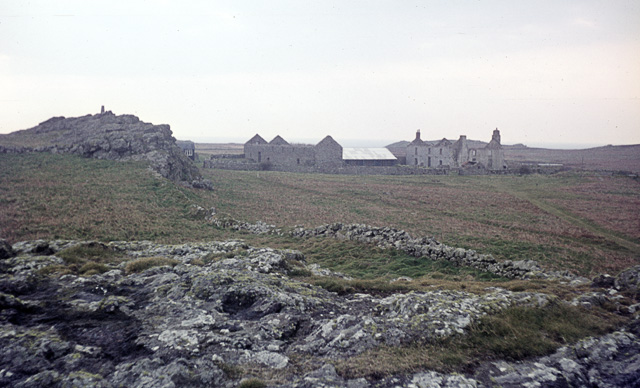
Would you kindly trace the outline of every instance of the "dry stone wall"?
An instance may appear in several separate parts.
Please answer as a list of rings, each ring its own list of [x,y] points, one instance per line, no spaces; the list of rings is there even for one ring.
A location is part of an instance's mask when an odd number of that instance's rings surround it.
[[[384,249],[397,249],[415,257],[433,260],[446,260],[458,266],[467,266],[508,278],[513,279],[557,279],[571,282],[575,284],[583,284],[590,283],[589,279],[575,275],[567,271],[552,271],[544,270],[535,260],[509,260],[499,261],[491,255],[478,253],[474,250],[452,247],[441,243],[430,237],[415,238],[405,231],[387,227],[374,227],[367,225],[334,223],[311,228],[298,227],[289,232],[292,236],[300,238],[325,237],[355,241],[374,245]],[[259,221],[255,224],[240,221],[229,218],[218,218],[213,214],[207,219],[219,227],[246,231],[256,234],[280,234],[284,232],[275,226]]]
[[[344,239],[372,244],[384,249],[395,248],[415,257],[421,257],[433,260],[445,260],[460,266],[468,266],[508,278],[517,279],[529,279],[533,278],[552,279],[563,279],[579,283],[588,283],[589,279],[576,276],[566,271],[544,271],[535,260],[513,260],[498,261],[492,255],[480,254],[473,250],[448,246],[428,237],[414,238],[405,231],[387,227],[372,227],[367,225],[334,223],[321,226],[311,229],[298,228],[292,231],[292,235],[299,237],[330,237],[340,239]]]
[[[216,157],[203,161],[203,168],[223,169],[241,171],[255,171],[264,170],[299,173],[315,173],[345,175],[444,175],[457,173],[458,169],[430,169],[411,166],[357,166],[330,164],[315,165],[311,166],[305,165],[285,165],[258,163],[243,159],[232,159]]]

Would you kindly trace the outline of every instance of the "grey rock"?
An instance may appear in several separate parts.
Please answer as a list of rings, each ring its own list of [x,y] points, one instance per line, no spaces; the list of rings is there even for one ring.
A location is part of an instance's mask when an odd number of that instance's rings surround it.
[[[15,256],[15,252],[13,251],[12,247],[6,240],[2,239],[0,239],[0,260],[7,259]]]
[[[621,272],[615,279],[615,286],[617,289],[634,293],[640,293],[640,265],[638,265],[627,269]]]
[[[16,243],[13,248],[17,256],[1,261],[0,271],[0,386],[199,387],[213,386],[234,387],[251,371],[271,371],[281,387],[413,387],[436,386],[446,387],[519,386],[632,386],[638,382],[640,343],[637,330],[616,332],[600,338],[591,338],[546,357],[518,363],[492,361],[479,367],[473,376],[420,371],[411,375],[350,379],[340,376],[330,362],[355,356],[379,346],[395,346],[465,334],[466,329],[481,317],[513,306],[543,306],[560,301],[546,294],[489,288],[482,295],[444,290],[375,296],[364,294],[339,295],[289,277],[292,266],[310,271],[301,252],[250,247],[241,241],[210,242],[167,245],[145,242],[111,242],[105,245],[130,259],[159,256],[176,259],[179,265],[154,267],[140,273],[125,274],[121,268],[88,277],[68,275],[43,279],[34,273],[63,261],[54,254],[65,248],[89,242],[55,240]],[[374,236],[397,235],[402,247],[430,245],[428,240],[409,241],[406,232],[386,228],[373,232]],[[343,231],[344,235],[361,236],[366,227],[337,225],[322,229],[323,234]],[[595,292],[575,301],[595,303],[600,297],[615,303],[616,295]],[[203,265],[201,259],[209,254],[220,258]],[[464,259],[481,256],[466,250]],[[54,253],[43,256],[39,245]],[[313,366],[298,374],[300,365]],[[484,256],[484,263],[494,263]]]
[[[592,280],[592,287],[609,288],[610,288],[614,287],[616,278],[607,274],[602,274],[595,276]]]

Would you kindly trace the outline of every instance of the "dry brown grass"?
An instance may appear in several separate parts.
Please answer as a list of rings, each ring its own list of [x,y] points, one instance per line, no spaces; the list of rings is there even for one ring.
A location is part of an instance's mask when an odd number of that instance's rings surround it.
[[[409,231],[413,236],[433,236],[444,243],[492,254],[500,259],[534,259],[547,268],[568,270],[588,276],[602,272],[614,274],[624,268],[640,262],[640,182],[627,177],[603,176],[592,174],[568,174],[553,176],[349,176],[210,170],[202,171],[215,182],[214,192],[186,189],[152,176],[143,165],[84,159],[71,156],[33,154],[29,155],[0,155],[0,236],[11,241],[57,238],[101,240],[150,240],[162,242],[179,242],[231,238],[254,238],[244,234],[216,228],[191,213],[192,206],[216,207],[219,214],[247,221],[263,221],[286,228],[301,224],[310,227],[335,222],[389,226]]]
[[[639,181],[624,177],[588,175],[530,176],[492,176],[470,177],[448,176],[361,176],[306,175],[271,172],[237,172],[206,169],[205,173],[219,184],[216,193],[218,209],[236,218],[254,221],[260,220],[282,226],[304,225],[310,227],[331,222],[360,223],[404,229],[416,236],[433,236],[449,245],[460,246],[492,254],[501,259],[532,259],[540,261],[545,266],[589,275],[600,272],[614,273],[639,261],[640,243],[638,239],[640,204],[640,186]]]

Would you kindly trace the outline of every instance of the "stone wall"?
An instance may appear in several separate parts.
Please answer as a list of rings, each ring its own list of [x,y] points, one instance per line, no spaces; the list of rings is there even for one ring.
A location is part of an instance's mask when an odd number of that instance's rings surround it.
[[[293,166],[295,165],[310,166],[315,164],[316,154],[313,146],[303,145],[284,145],[262,144],[249,144],[245,146],[245,157],[248,159],[258,163],[270,163],[274,165],[282,165]]]
[[[387,227],[372,227],[367,225],[334,223],[320,226],[312,229],[298,228],[293,231],[292,235],[298,237],[330,237],[340,239],[345,239],[372,244],[384,249],[394,248],[413,256],[434,260],[445,260],[460,266],[466,266],[493,273],[500,276],[515,279],[529,279],[533,278],[548,279],[561,279],[573,281],[580,283],[588,283],[588,279],[576,276],[566,271],[544,271],[535,260],[520,260],[514,261],[510,260],[498,261],[492,255],[479,254],[474,250],[452,247],[441,243],[430,237],[414,238],[405,231]]]
[[[253,171],[264,170],[299,173],[317,173],[347,175],[446,175],[451,173],[456,174],[458,169],[430,169],[412,166],[365,166],[335,165],[327,164],[311,166],[299,165],[291,165],[293,166],[274,164],[258,163],[241,159],[231,159],[214,158],[204,161],[203,167],[241,171]]]

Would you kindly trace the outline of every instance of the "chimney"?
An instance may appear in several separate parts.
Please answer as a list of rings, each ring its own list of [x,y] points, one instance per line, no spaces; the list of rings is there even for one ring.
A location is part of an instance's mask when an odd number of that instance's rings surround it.
[[[499,145],[501,142],[501,138],[500,133],[497,127],[493,132],[492,136],[492,140],[495,140]]]
[[[416,133],[416,140],[420,140],[420,129],[418,129]]]

